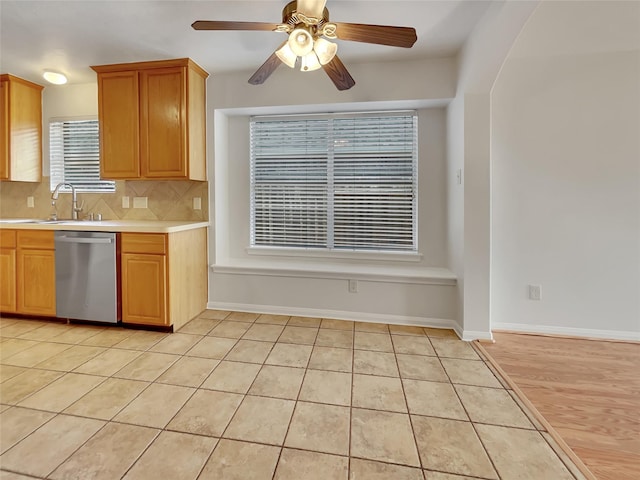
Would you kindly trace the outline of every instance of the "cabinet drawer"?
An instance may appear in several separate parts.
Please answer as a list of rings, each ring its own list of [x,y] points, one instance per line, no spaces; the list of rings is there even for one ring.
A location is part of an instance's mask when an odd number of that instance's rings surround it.
[[[23,230],[19,230],[17,233],[17,242],[18,248],[37,249],[47,249],[54,250],[54,231]]]
[[[16,230],[0,230],[0,247],[9,249],[16,248]]]
[[[121,237],[121,249],[122,253],[133,253],[156,254],[167,254],[167,234],[147,234],[143,233],[137,234],[127,233],[123,233]]]

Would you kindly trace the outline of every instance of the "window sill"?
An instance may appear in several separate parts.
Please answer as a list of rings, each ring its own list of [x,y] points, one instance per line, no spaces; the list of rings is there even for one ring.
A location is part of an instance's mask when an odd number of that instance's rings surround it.
[[[340,264],[324,262],[296,262],[275,260],[270,262],[242,261],[235,261],[230,264],[214,264],[210,266],[214,273],[240,275],[277,276],[330,279],[352,279],[366,281],[392,283],[405,283],[425,285],[441,285],[454,286],[458,283],[456,277],[449,269],[434,267],[422,267],[411,265],[376,265]]]
[[[302,248],[262,247],[247,247],[245,252],[250,255],[269,257],[314,258],[323,261],[335,259],[340,260],[375,261],[404,262],[421,262],[423,255],[417,252],[382,252],[360,251],[331,251],[323,249]]]

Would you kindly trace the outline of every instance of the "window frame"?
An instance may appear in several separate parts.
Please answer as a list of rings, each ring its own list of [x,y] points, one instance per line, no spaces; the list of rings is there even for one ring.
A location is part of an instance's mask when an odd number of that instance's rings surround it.
[[[274,115],[257,115],[249,117],[250,133],[250,173],[249,204],[250,209],[249,222],[249,245],[246,250],[249,255],[302,256],[373,259],[395,259],[403,261],[419,261],[422,256],[418,251],[418,224],[419,220],[418,209],[419,160],[418,149],[419,145],[418,110],[405,110],[371,111],[306,114]],[[348,246],[336,246],[332,241],[334,214],[333,205],[337,188],[333,177],[337,154],[334,152],[333,127],[329,128],[330,132],[326,137],[325,154],[327,158],[327,194],[326,217],[327,243],[322,246],[303,246],[260,244],[256,243],[255,180],[254,122],[283,121],[298,121],[328,119],[331,123],[335,120],[366,118],[373,117],[411,117],[411,134],[404,135],[404,139],[411,137],[410,167],[411,171],[410,181],[411,241],[410,247],[392,247],[388,245],[380,247],[365,247],[352,243]],[[375,157],[378,153],[383,154],[385,150],[381,149],[374,155],[365,155]],[[384,163],[381,159],[375,166],[379,168]],[[380,186],[373,181],[369,186]],[[388,230],[393,233],[393,226]],[[375,197],[379,202],[381,197]]]
[[[53,191],[58,183],[71,183],[79,193],[96,193],[100,194],[111,193],[115,193],[116,189],[116,183],[112,180],[102,179],[100,176],[100,163],[101,159],[100,150],[100,126],[97,116],[74,116],[70,117],[51,117],[48,121],[49,145],[49,163],[50,191]],[[91,167],[94,176],[96,174],[95,170],[97,166],[98,180],[94,177],[86,177],[86,180],[80,181],[76,178],[69,179],[65,175],[65,169],[64,146],[57,145],[53,142],[64,142],[64,133],[61,138],[53,129],[60,128],[64,129],[64,124],[73,123],[75,122],[94,122],[96,127],[95,136],[95,150],[91,150],[89,154],[97,160],[91,160]],[[59,191],[64,192],[71,192],[70,188],[66,186],[62,186]]]

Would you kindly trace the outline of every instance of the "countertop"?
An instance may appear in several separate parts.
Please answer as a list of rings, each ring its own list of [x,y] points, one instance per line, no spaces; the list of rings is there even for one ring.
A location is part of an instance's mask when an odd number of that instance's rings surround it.
[[[85,221],[61,220],[53,222],[31,219],[19,219],[0,219],[0,229],[59,230],[113,232],[163,233],[168,233],[177,232],[200,228],[209,227],[209,222],[169,221],[122,220]]]

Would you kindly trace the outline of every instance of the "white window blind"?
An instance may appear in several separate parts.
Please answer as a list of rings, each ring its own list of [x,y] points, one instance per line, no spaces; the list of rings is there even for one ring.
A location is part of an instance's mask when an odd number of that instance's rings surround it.
[[[383,113],[272,117],[252,117],[251,125],[251,246],[295,247],[343,250],[415,251],[417,243],[417,117],[415,112],[387,112]]]
[[[99,132],[97,119],[84,119],[80,120],[70,119],[52,119],[49,124],[50,140],[50,182],[52,191],[58,183],[71,183],[80,192],[115,192],[115,181],[100,180]]]

